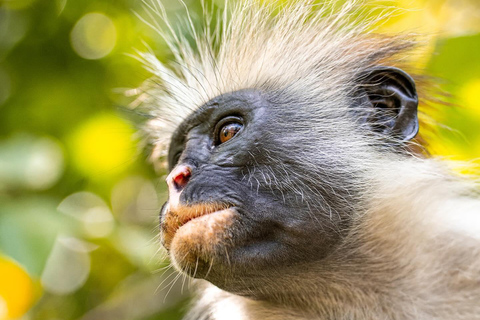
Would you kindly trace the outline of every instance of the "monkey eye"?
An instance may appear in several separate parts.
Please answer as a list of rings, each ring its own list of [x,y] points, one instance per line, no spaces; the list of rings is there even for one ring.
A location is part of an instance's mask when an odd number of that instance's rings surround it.
[[[239,119],[233,118],[235,119],[226,119],[226,121],[221,121],[221,123],[219,123],[216,138],[217,140],[217,144],[221,144],[231,139],[243,128],[243,124],[241,123]]]
[[[219,139],[218,139],[220,143],[223,143],[229,140],[235,136],[240,130],[243,126],[242,124],[234,122],[226,124],[222,127],[221,128],[219,134]]]

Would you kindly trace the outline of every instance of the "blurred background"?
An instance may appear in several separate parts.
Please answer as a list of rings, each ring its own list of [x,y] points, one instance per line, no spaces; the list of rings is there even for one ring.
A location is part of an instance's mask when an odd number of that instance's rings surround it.
[[[155,174],[146,161],[147,154],[139,149],[135,124],[139,117],[127,107],[133,99],[124,95],[125,90],[138,87],[149,75],[134,57],[136,50],[146,50],[146,42],[163,61],[172,58],[161,38],[134,14],[146,16],[142,1],[136,0],[0,0],[0,319],[119,320],[180,319],[188,299],[188,281],[171,271],[158,241],[158,211],[166,196],[163,172]],[[476,0],[399,0],[380,2],[406,9],[379,27],[383,33],[409,31],[432,35],[415,58],[415,66],[438,78],[442,89],[452,94],[445,99],[459,106],[439,108],[430,120],[443,123],[430,144],[431,153],[450,159],[473,162],[480,157],[480,2]],[[177,0],[163,0],[163,4],[174,21],[185,15],[184,7]],[[199,0],[185,0],[191,12],[197,16],[202,13]],[[208,0],[221,8],[223,0]]]

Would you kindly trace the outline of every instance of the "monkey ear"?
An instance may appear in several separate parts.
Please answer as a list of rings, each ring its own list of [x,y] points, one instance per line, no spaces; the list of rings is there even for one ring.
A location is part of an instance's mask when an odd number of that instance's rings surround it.
[[[406,142],[416,136],[419,127],[417,114],[418,98],[414,80],[406,73],[399,69],[391,67],[378,67],[368,71],[359,77],[360,85],[363,92],[364,100],[368,100],[366,107],[362,107],[360,112],[362,122],[366,123],[372,131],[396,138]]]

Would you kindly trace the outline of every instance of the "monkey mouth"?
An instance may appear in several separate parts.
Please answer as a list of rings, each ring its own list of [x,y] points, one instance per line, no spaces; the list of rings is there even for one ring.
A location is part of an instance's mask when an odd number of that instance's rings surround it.
[[[162,242],[166,249],[170,250],[172,242],[179,229],[196,220],[200,220],[207,221],[212,219],[211,216],[226,210],[231,210],[231,206],[218,203],[211,203],[205,204],[198,204],[186,206],[182,205],[171,208],[167,205],[165,209],[164,218],[161,224],[162,236]]]

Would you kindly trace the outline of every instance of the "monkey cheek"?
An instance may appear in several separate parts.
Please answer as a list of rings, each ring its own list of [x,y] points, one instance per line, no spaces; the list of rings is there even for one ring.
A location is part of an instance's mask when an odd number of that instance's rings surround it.
[[[231,239],[230,227],[231,227],[237,214],[234,209],[229,208],[202,216],[189,221],[178,229],[173,237],[170,247],[170,253],[173,265],[178,269],[188,274],[193,277],[201,278],[205,277],[214,262],[216,257],[224,257],[229,243]]]

